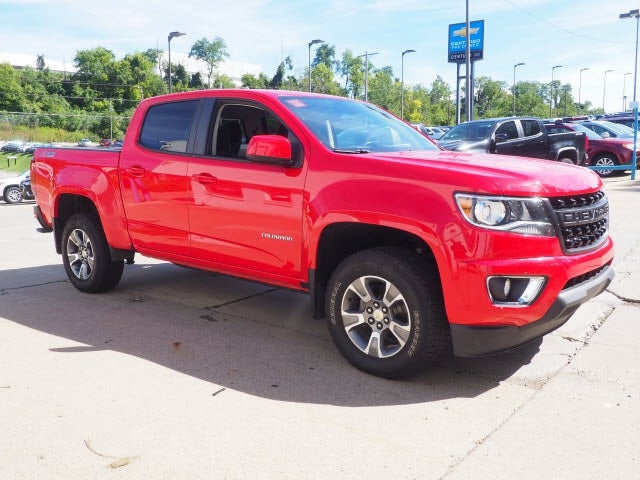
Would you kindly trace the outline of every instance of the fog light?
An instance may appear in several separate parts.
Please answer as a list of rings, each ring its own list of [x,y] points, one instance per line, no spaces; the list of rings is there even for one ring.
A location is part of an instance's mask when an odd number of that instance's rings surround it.
[[[492,303],[496,305],[517,307],[529,305],[535,301],[542,289],[546,281],[545,277],[540,276],[526,277],[519,277],[511,276],[509,277],[497,276],[487,278],[487,285],[488,293]]]

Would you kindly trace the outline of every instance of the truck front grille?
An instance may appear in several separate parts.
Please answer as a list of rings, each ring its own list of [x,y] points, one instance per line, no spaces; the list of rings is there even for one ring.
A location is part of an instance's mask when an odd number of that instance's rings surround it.
[[[566,252],[576,253],[595,248],[604,242],[608,236],[609,210],[608,199],[603,191],[590,194],[551,198],[549,200],[555,214],[557,223],[559,227],[560,237],[563,247]]]

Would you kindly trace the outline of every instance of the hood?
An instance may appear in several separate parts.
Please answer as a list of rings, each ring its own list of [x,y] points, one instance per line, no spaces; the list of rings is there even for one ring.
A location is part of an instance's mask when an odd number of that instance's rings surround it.
[[[602,188],[602,181],[596,173],[587,168],[546,160],[504,155],[442,151],[438,152],[424,151],[369,154],[370,158],[398,165],[396,175],[423,180],[448,184],[457,189],[477,193],[489,193],[519,196],[560,196],[592,192]]]

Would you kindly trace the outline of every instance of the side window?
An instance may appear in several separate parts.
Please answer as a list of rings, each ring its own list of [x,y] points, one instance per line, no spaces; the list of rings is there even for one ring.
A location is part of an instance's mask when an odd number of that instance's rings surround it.
[[[189,101],[168,103],[156,105],[150,108],[146,115],[141,131],[139,139],[139,143],[145,147],[155,150],[169,152],[185,153],[187,149],[187,144],[195,113],[199,102],[197,101]]]
[[[288,136],[288,129],[280,120],[268,111],[257,106],[236,104],[224,104],[218,109],[215,120],[211,123],[214,127],[211,136],[211,155],[232,158],[245,159],[247,146],[252,136],[274,134]]]
[[[500,125],[496,130],[496,135],[504,135],[507,141],[508,140],[514,139],[518,138],[518,133],[516,125],[514,121],[508,121]]]
[[[521,120],[522,128],[523,128],[524,136],[527,137],[538,135],[541,131],[540,127],[538,122],[534,120]]]

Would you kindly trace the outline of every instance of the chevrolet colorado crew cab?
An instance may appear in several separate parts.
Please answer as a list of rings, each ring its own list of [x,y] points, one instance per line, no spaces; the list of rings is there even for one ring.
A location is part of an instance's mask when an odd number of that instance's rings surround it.
[[[580,165],[584,164],[587,158],[588,139],[583,132],[548,133],[541,120],[533,117],[508,117],[472,121],[461,123],[444,134],[437,142],[440,147],[447,150],[501,154],[539,158]]]
[[[591,170],[544,160],[523,161],[514,157],[442,151],[411,126],[372,104],[349,99],[301,92],[230,89],[180,93],[144,99],[134,113],[121,149],[43,148],[36,150],[31,166],[31,181],[37,202],[35,215],[53,229],[55,245],[71,283],[81,292],[102,292],[114,288],[136,253],[181,265],[223,273],[309,293],[314,318],[327,318],[328,329],[340,353],[358,369],[386,378],[409,377],[435,361],[452,345],[454,355],[477,356],[502,351],[538,338],[565,323],[581,304],[605,290],[612,278],[613,242],[608,233],[609,207],[601,179]]]

